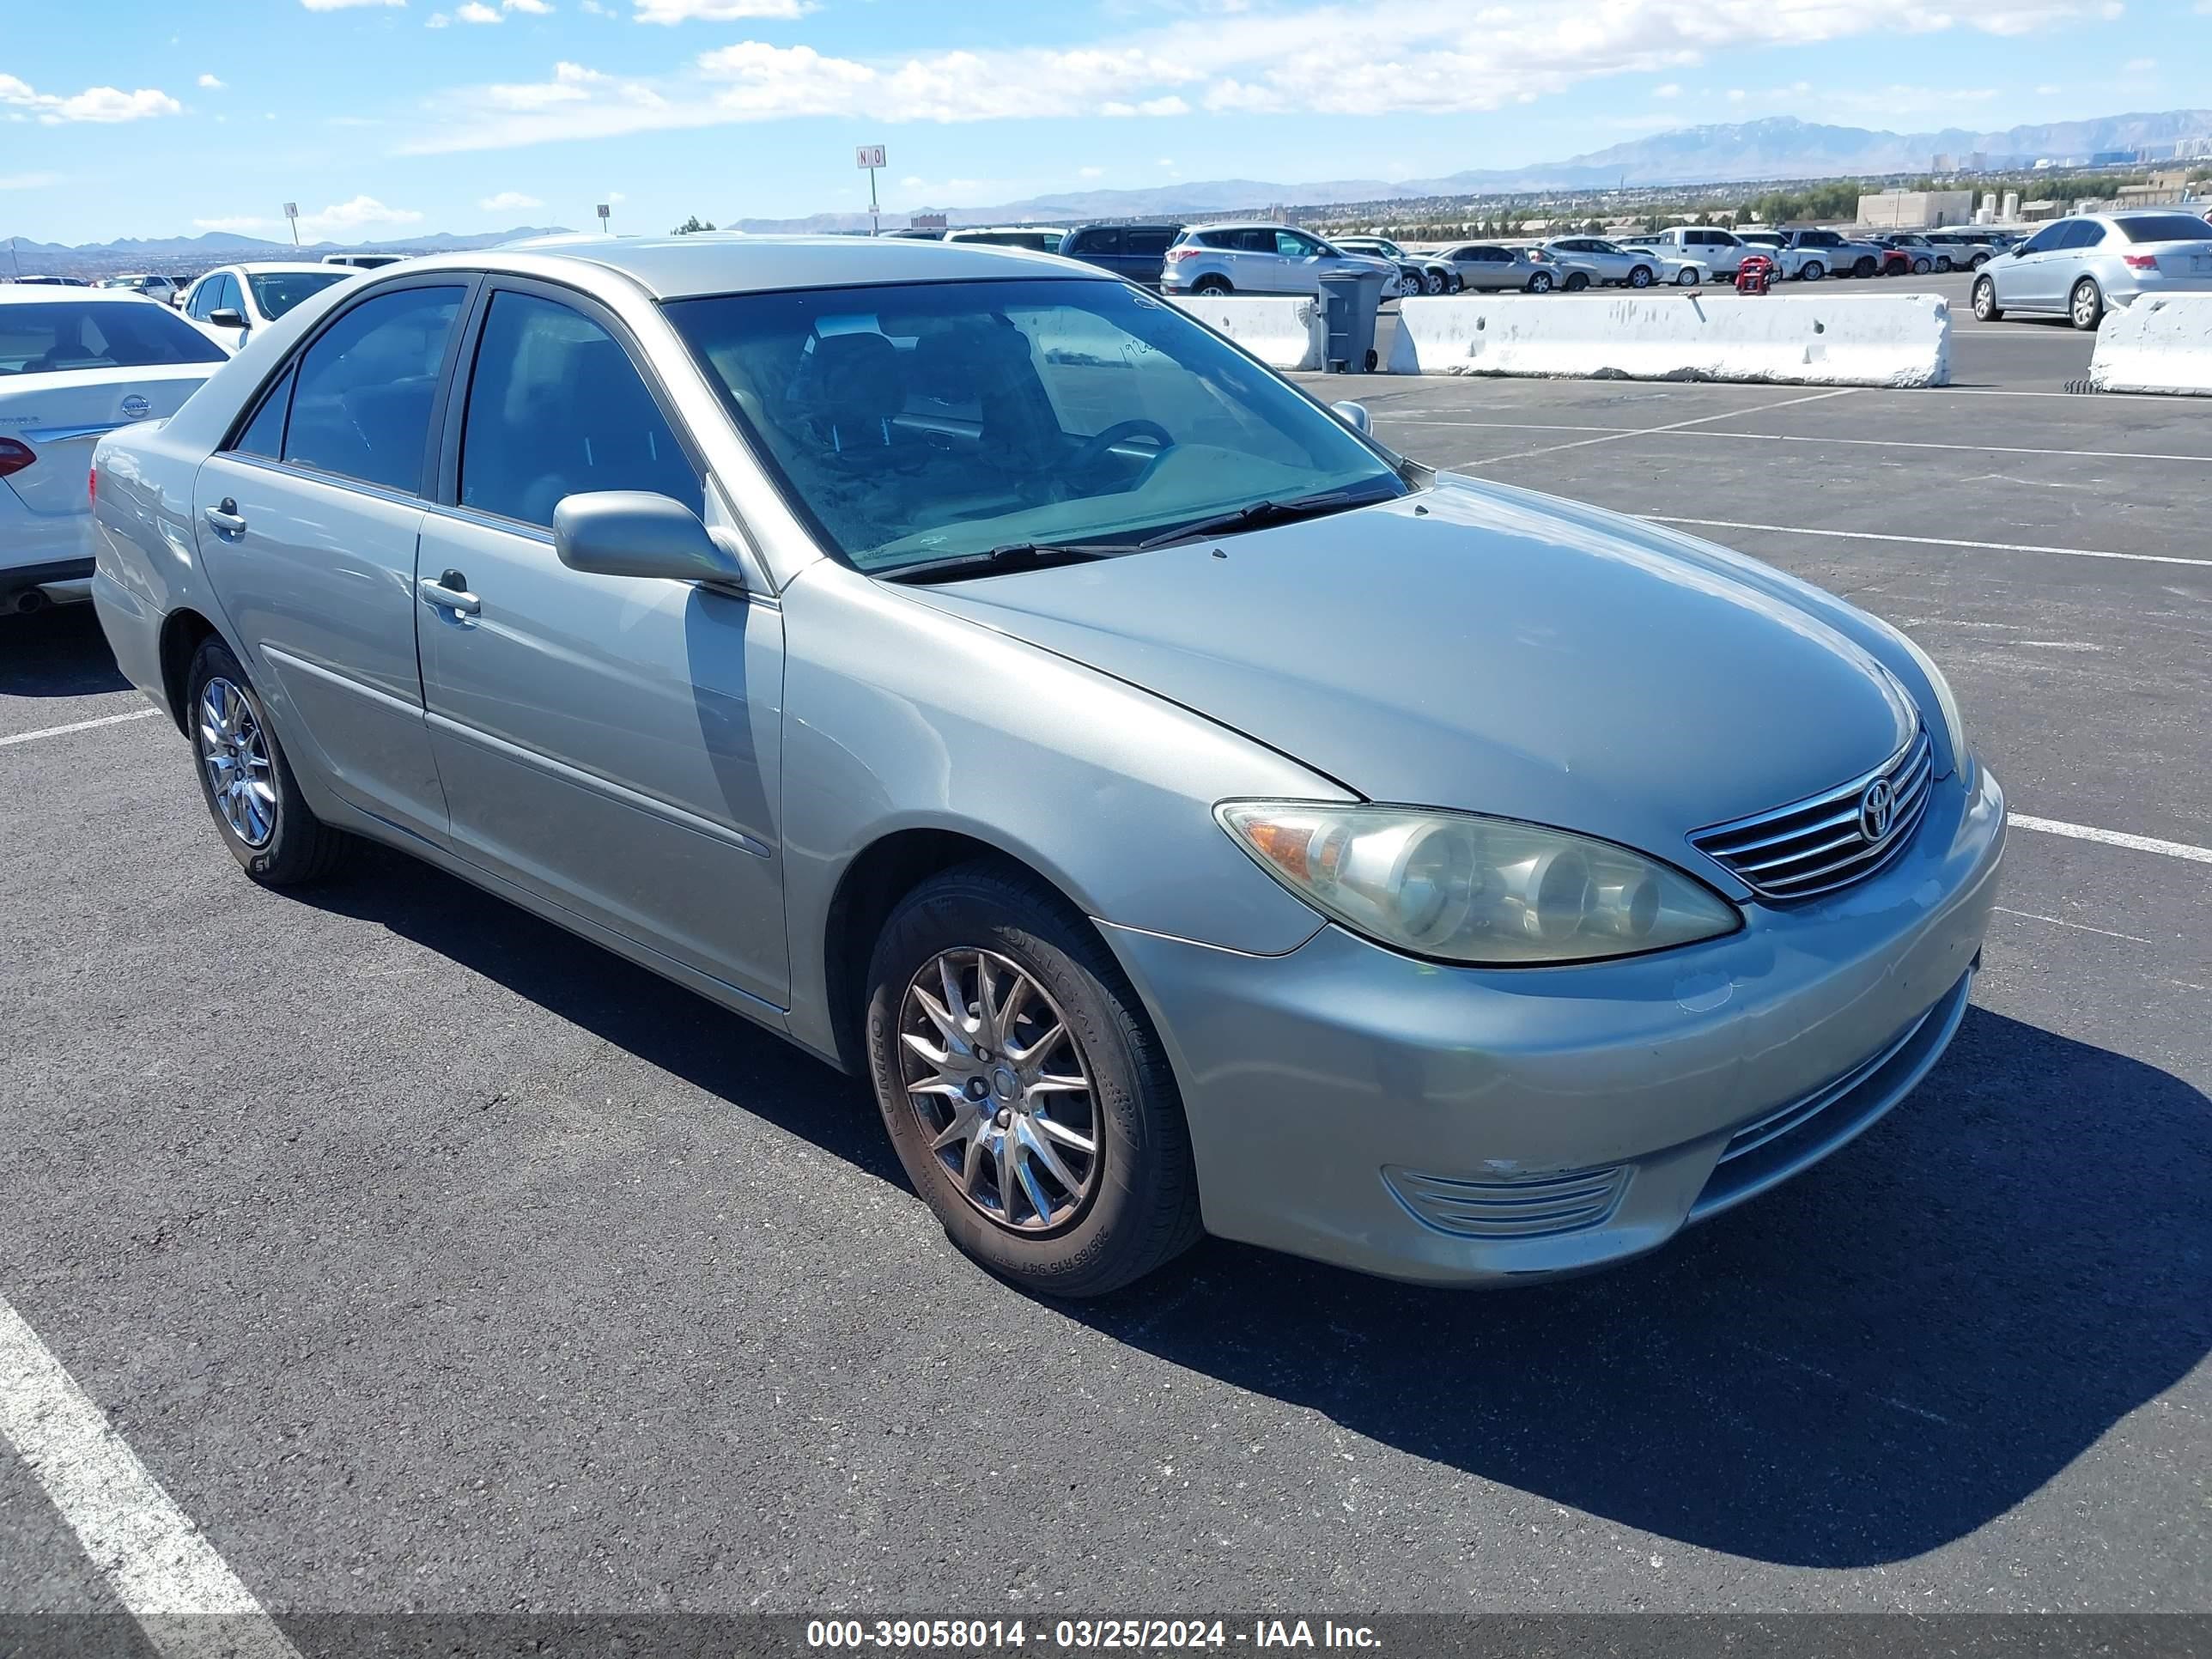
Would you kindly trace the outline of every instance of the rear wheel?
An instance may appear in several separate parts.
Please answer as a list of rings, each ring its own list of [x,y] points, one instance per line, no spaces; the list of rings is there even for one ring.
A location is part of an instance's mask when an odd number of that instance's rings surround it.
[[[1997,305],[1993,279],[1985,276],[1976,279],[1972,288],[1972,305],[1974,316],[1978,321],[1990,322],[2002,319],[2004,313]]]
[[[1820,281],[1826,274],[1825,266],[1818,260],[1807,261],[1801,268],[1799,274],[1801,280],[1810,282]]]
[[[1192,293],[1200,295],[1224,295],[1232,292],[1232,286],[1227,278],[1216,275],[1209,275],[1201,277],[1193,284]]]
[[[1692,287],[1699,285],[1699,276],[1695,267],[1685,266],[1678,274],[1674,280],[1676,285],[1685,287]]]
[[[1954,269],[1950,258],[1946,254],[1940,254],[1936,257],[1935,270],[1939,273],[1948,273]]]
[[[349,845],[344,835],[322,823],[307,805],[245,669],[219,638],[211,636],[199,647],[187,673],[187,716],[203,795],[228,851],[252,879],[270,887],[283,887],[319,880],[337,866]]]
[[[1029,1291],[1066,1297],[1102,1295],[1141,1277],[1185,1249],[1200,1234],[1195,1172],[1178,1092],[1156,1033],[1115,961],[1080,914],[1025,872],[980,862],[931,878],[898,905],[878,940],[871,966],[866,1045],[880,1110],[908,1176],[959,1249]]]
[[[1990,258],[1989,254],[1978,252],[1970,258],[1968,269],[1978,270],[1986,264]]]
[[[1528,292],[1540,294],[1551,291],[1553,286],[1553,279],[1548,272],[1540,270],[1533,274],[1528,279],[1526,286]]]
[[[1928,275],[1933,268],[1932,264],[1927,258],[1922,257],[1914,259],[1911,264],[1911,272],[1916,275]]]
[[[1863,256],[1855,262],[1852,273],[1856,278],[1868,279],[1875,276],[1880,268],[1879,262],[1871,257]]]
[[[2069,317],[2073,327],[2082,331],[2093,331],[2099,326],[2106,308],[2100,289],[2094,280],[2085,277],[2076,283],[2071,292],[2069,307]]]

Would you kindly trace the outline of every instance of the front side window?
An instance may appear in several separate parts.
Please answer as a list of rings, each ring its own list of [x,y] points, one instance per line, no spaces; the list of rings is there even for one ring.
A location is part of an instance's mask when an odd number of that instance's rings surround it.
[[[341,266],[326,270],[300,272],[249,272],[246,278],[252,290],[255,307],[264,317],[272,320],[280,318],[308,296],[338,282],[348,280],[356,273]]]
[[[735,295],[669,302],[664,309],[792,503],[815,522],[827,550],[872,574],[1018,544],[1082,543],[1123,547],[1218,513],[1342,491],[1362,501],[1403,494],[1407,486],[1376,453],[1289,386],[1158,299],[1118,283],[1057,278]]]
[[[1277,231],[1273,236],[1275,251],[1284,257],[1300,259],[1315,255],[1321,251],[1318,245],[1310,239],[1294,232]]]
[[[244,313],[244,305],[238,283],[231,275],[225,273],[218,277],[212,303],[212,310],[231,309]]]
[[[459,499],[465,507],[550,529],[556,504],[569,495],[605,490],[641,490],[672,497],[698,512],[703,510],[702,484],[625,349],[605,328],[568,306],[521,293],[501,291],[493,297],[471,380],[462,436]]]
[[[376,295],[349,309],[319,336],[301,357],[282,456],[287,463],[411,493],[420,489],[441,365],[466,289],[456,285],[404,289]]]
[[[70,370],[224,362],[227,356],[221,347],[167,309],[131,299],[86,300],[0,306],[0,379]]]
[[[2065,228],[2063,224],[2054,223],[2036,233],[2024,246],[2021,251],[2025,254],[2039,253],[2051,251],[2061,244],[2061,239]]]

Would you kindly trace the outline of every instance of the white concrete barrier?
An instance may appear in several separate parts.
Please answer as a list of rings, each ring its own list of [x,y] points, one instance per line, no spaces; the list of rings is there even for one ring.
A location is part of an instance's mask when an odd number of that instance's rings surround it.
[[[2090,385],[2096,390],[2212,395],[2212,293],[2197,292],[2139,298],[2127,307],[2110,312],[2100,325],[2089,372]]]
[[[1879,386],[1942,386],[1949,380],[1952,326],[1948,301],[1930,294],[1753,296],[1656,289],[1615,294],[1430,297],[1403,300],[1387,367],[1391,373],[1704,380]]]
[[[1318,299],[1303,296],[1228,296],[1174,297],[1171,303],[1224,334],[1272,367],[1284,370],[1317,370],[1322,368],[1327,340],[1326,316]]]

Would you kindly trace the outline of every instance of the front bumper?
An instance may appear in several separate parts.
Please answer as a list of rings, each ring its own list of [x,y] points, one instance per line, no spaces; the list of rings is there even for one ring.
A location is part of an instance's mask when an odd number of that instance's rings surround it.
[[[1993,902],[2005,832],[2002,791],[1984,768],[1970,786],[1945,778],[1908,850],[1866,882],[1788,909],[1750,906],[1743,931],[1706,945],[1592,966],[1501,971],[1437,966],[1401,956],[1330,926],[1286,957],[1255,957],[1109,926],[1105,932],[1152,1011],[1176,1070],[1193,1140],[1206,1226],[1213,1233],[1398,1279],[1459,1284],[1503,1283],[1588,1269],[1652,1250],[1680,1229],[1806,1169],[1875,1121],[1921,1079],[1957,1029]]]

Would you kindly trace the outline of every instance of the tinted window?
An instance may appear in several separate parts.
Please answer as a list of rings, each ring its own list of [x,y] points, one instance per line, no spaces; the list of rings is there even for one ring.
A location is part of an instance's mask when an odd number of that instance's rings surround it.
[[[340,266],[326,271],[302,272],[247,273],[257,307],[264,316],[271,319],[280,318],[309,295],[352,276],[353,272]]]
[[[2038,253],[2049,251],[2061,244],[2061,237],[2066,228],[2063,223],[2053,223],[2037,232],[2024,246],[2022,252],[2026,253]]]
[[[281,457],[284,427],[293,386],[293,372],[289,369],[265,397],[258,410],[232,447],[239,453],[274,459]]]
[[[1131,227],[1125,232],[1125,249],[1132,255],[1161,255],[1175,239],[1176,233],[1168,227]]]
[[[2131,216],[2118,221],[2118,228],[2130,243],[2212,240],[2212,223],[2182,213]]]
[[[1287,258],[1304,258],[1320,252],[1319,245],[1309,238],[1292,232],[1275,232],[1274,236],[1274,246],[1277,252]]]
[[[702,483],[622,345],[596,323],[566,306],[522,294],[503,291],[494,297],[477,352],[468,398],[462,441],[459,498],[463,506],[550,528],[555,507],[568,495],[600,490],[642,490],[670,496],[700,512],[703,507]]]
[[[1073,252],[1091,255],[1106,254],[1120,252],[1123,234],[1117,228],[1095,228],[1084,230],[1077,234]]]
[[[210,278],[196,283],[186,299],[185,307],[185,314],[194,319],[204,321],[211,307],[215,284]]]
[[[224,273],[218,278],[211,307],[211,310],[232,309],[240,311],[243,315],[244,304],[239,284],[232,276]]]
[[[1054,278],[757,293],[672,301],[664,309],[790,499],[814,519],[825,544],[864,570],[884,570],[1021,542],[1136,541],[1172,526],[1261,501],[1336,489],[1395,497],[1405,486],[1373,452],[1304,397],[1167,304],[1121,283]],[[1151,429],[1086,453],[1091,438],[1134,423]]]
[[[222,362],[227,356],[222,348],[162,306],[135,298],[0,305],[0,378],[77,369]]]
[[[440,366],[465,289],[459,286],[404,289],[372,298],[344,313],[301,357],[283,453],[285,461],[411,493],[419,489]]]

